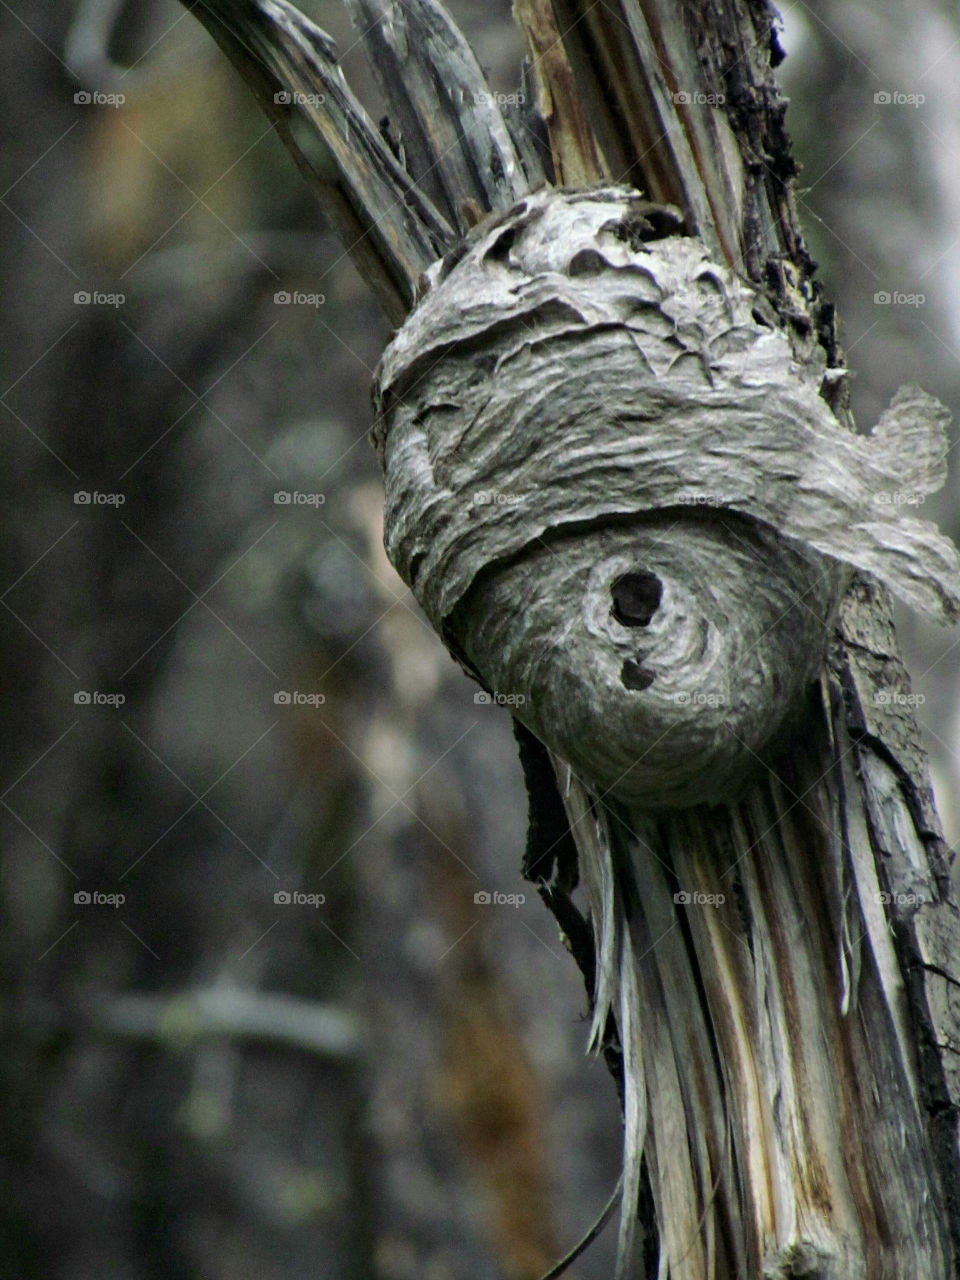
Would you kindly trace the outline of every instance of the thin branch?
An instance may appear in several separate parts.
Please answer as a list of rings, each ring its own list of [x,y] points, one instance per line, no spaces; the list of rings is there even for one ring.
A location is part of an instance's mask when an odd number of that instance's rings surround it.
[[[324,215],[376,295],[391,322],[399,325],[414,304],[420,274],[455,243],[455,231],[410,179],[348,87],[337,64],[333,40],[284,0],[202,0],[195,6],[189,6],[231,60],[277,128],[277,132],[320,199]]]

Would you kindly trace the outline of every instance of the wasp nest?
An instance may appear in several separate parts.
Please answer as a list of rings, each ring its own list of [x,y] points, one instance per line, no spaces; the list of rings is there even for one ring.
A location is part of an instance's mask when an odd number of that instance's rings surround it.
[[[389,556],[444,639],[490,689],[510,697],[519,718],[595,788],[643,805],[681,805],[725,799],[781,744],[821,668],[836,606],[852,568],[872,573],[914,608],[952,622],[960,612],[960,559],[951,542],[908,512],[945,481],[946,410],[917,388],[902,388],[869,437],[843,429],[819,394],[824,368],[801,363],[761,293],[710,258],[700,241],[649,225],[635,190],[614,188],[537,193],[475,233],[470,243],[428,272],[425,295],[388,347],[377,372],[375,438],[386,476],[385,540]]]

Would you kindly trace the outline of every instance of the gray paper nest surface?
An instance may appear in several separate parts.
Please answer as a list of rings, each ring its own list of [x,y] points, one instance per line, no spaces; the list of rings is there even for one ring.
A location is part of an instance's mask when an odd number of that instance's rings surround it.
[[[579,192],[548,190],[529,197],[478,234],[457,263],[439,262],[428,272],[427,293],[384,352],[376,381],[374,437],[385,469],[387,552],[439,630],[481,571],[513,557],[549,532],[579,523],[681,508],[715,508],[745,515],[834,560],[875,575],[906,603],[941,621],[960,617],[960,557],[951,542],[913,512],[946,478],[948,411],[916,386],[901,388],[869,437],[842,428],[818,392],[824,368],[798,364],[786,333],[772,325],[755,289],[711,260],[698,240],[676,235],[642,244],[630,230],[638,193],[623,187]]]

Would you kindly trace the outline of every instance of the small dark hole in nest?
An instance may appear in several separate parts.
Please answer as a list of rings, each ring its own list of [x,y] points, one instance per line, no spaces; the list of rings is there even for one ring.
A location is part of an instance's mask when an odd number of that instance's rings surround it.
[[[585,248],[577,252],[571,259],[568,265],[568,273],[571,277],[588,276],[593,276],[598,274],[606,268],[608,264],[601,254],[591,248]]]
[[[499,234],[493,244],[484,255],[484,261],[495,261],[506,263],[508,259],[508,255],[516,240],[520,227],[514,225],[507,228]]]
[[[643,251],[644,242],[666,238],[673,235],[686,235],[686,229],[683,216],[679,209],[643,200],[635,200],[614,226],[610,228],[619,239],[627,243],[634,252]]]
[[[655,675],[637,661],[633,659],[626,659],[623,664],[621,670],[621,681],[627,689],[642,691],[648,688],[654,681]]]
[[[614,581],[611,588],[613,615],[618,622],[628,627],[647,626],[660,604],[662,596],[662,584],[657,575],[649,571],[637,570],[624,574]]]

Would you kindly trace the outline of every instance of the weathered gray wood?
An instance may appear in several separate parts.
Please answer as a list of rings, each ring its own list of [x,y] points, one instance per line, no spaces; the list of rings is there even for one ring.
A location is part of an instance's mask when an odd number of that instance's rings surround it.
[[[737,261],[740,218],[738,174],[729,174],[725,165],[737,156],[722,112],[713,104],[694,100],[702,93],[695,54],[683,29],[675,3],[639,4],[624,0],[596,5],[587,0],[554,0],[553,8],[580,95],[604,157],[603,176],[639,185],[652,199],[681,206],[692,230],[731,262]],[[678,95],[691,97],[691,104],[677,102]]]
[[[304,175],[318,194],[327,221],[370,284],[391,321],[398,325],[412,306],[419,277],[437,255],[453,247],[455,232],[400,165],[349,89],[336,62],[336,49],[331,39],[285,0],[204,0],[200,5],[188,5],[242,74]]]
[[[735,807],[668,811],[659,817],[602,803],[568,773],[563,789],[593,918],[599,922],[600,973],[594,1031],[601,1034],[610,1004],[621,1028],[640,1025],[634,1070],[627,1070],[628,1153],[645,1144],[671,1276],[949,1276],[951,1240],[929,1191],[937,1149],[928,1139],[924,1089],[918,1081],[915,1023],[903,998],[855,780],[846,796],[834,783],[844,772],[843,744],[831,740],[830,714],[818,694],[809,707],[810,734],[777,773],[761,780]],[[827,788],[818,785],[826,758],[838,765]]]
[[[591,123],[559,32],[551,0],[514,0],[514,15],[526,38],[531,53],[528,81],[534,95],[536,111],[546,130],[549,140],[555,185],[577,187],[601,181],[607,173]]]
[[[956,989],[960,943],[957,909],[946,874],[947,861],[911,706],[895,698],[905,685],[884,595],[857,578],[846,599],[834,669],[844,696],[840,703],[854,736],[859,778],[876,776],[871,761],[885,761],[897,783],[880,791],[868,782],[848,787],[847,803],[864,811],[885,899],[881,905],[892,929],[906,993],[907,1019],[913,1043],[917,1044],[918,1095],[928,1148],[937,1173],[925,1194],[935,1197],[949,1226],[950,1246],[939,1271],[931,1262],[896,1256],[888,1273],[952,1275],[960,1262],[960,1165],[958,1161],[956,1076],[957,1006],[946,994]],[[770,73],[779,56],[771,10],[765,5],[734,4],[721,13],[690,0],[672,25],[664,19],[663,29],[673,32],[657,49],[668,62],[692,64],[688,53],[694,45],[701,70],[699,83],[683,87],[708,95],[735,89],[728,116],[740,157],[729,157],[732,175],[740,174],[743,184],[740,266],[751,278],[765,283],[780,314],[787,319],[799,354],[809,355],[815,343],[823,348],[829,373],[822,393],[844,422],[848,420],[842,358],[836,347],[831,309],[822,302],[796,218],[791,179],[796,169],[783,126],[783,108]],[[897,883],[909,878],[922,855],[938,890],[906,927],[895,919]],[[920,928],[924,942],[919,947],[913,930]],[[924,1153],[913,1152],[913,1163],[924,1162]],[[899,1168],[911,1160],[902,1153],[895,1167]],[[823,768],[828,774],[837,772],[825,758]],[[711,192],[718,204],[723,192]]]
[[[898,997],[906,1006],[918,1077],[918,1097],[950,1232],[953,1270],[943,1272],[950,1277],[960,1271],[960,1142],[957,1135],[960,1110],[960,907],[951,870],[955,855],[946,845],[934,805],[927,765],[909,695],[909,681],[898,652],[888,601],[881,587],[857,580],[847,594],[841,616],[838,643],[830,665],[837,685],[836,698],[851,736],[859,786],[853,793],[863,809],[883,900],[883,913],[897,959]]]
[[[396,129],[408,171],[462,236],[483,213],[509,208],[543,173],[526,174],[498,105],[507,95],[496,95],[485,79],[471,49],[442,6],[432,0],[347,0],[347,5],[366,48],[390,110],[390,126]]]

